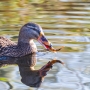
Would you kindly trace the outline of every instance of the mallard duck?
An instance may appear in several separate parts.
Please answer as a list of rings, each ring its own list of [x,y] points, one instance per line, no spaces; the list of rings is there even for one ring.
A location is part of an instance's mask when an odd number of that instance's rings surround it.
[[[36,61],[33,57],[32,59],[33,53],[34,55],[37,51],[37,48],[34,42],[33,43],[33,39],[37,40],[39,42],[48,50],[52,51],[56,51],[60,50],[62,48],[58,49],[58,50],[53,48],[51,44],[45,37],[44,32],[43,32],[41,27],[40,26],[40,25],[33,23],[28,23],[23,26],[22,27],[19,34],[18,42],[17,44],[10,40],[6,38],[2,37],[0,37],[0,66],[2,66],[4,64],[18,64],[20,72],[20,74],[22,78],[21,82],[22,81],[25,84],[29,86],[35,87],[39,87],[41,82],[42,82],[43,77],[47,75],[46,74],[50,69],[54,63],[58,62],[63,64],[64,63],[58,60],[53,60],[49,62],[40,69],[38,70],[34,70],[33,66],[35,65]]]
[[[55,50],[52,46],[50,42],[46,39],[42,29],[40,26],[40,25],[33,23],[29,22],[31,23],[28,23],[23,26],[22,27],[19,33],[18,40],[17,44],[10,40],[4,37],[0,37],[0,56],[4,56],[19,57],[24,56],[29,54],[37,52],[37,48],[34,42],[33,43],[33,39],[34,39],[41,43],[47,50],[51,50],[55,51]]]

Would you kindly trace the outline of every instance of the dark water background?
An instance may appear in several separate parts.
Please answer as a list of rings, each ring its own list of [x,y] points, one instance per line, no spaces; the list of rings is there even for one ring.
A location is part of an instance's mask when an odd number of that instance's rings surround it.
[[[22,25],[28,22],[33,22],[37,23],[41,25],[44,31],[46,36],[52,43],[55,48],[58,48],[62,46],[65,46],[65,48],[56,54],[51,52],[42,52],[38,53],[37,58],[37,64],[34,68],[38,69],[50,60],[54,59],[55,58],[61,60],[65,62],[66,66],[63,66],[59,64],[54,65],[53,69],[49,72],[41,86],[38,90],[90,90],[90,4],[89,0],[0,0],[0,36],[4,36],[16,42],[17,42],[18,36],[19,31]],[[17,65],[10,65],[0,68],[0,90],[36,90],[36,89],[28,87],[20,82],[20,78],[18,67]],[[43,49],[43,48],[39,43],[35,41],[39,50]]]

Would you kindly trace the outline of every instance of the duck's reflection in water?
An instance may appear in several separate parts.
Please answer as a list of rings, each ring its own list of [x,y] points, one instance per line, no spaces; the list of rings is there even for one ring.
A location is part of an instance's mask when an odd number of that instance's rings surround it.
[[[51,68],[54,63],[62,63],[62,64],[64,63],[59,60],[54,60],[50,61],[45,65],[38,70],[35,70],[34,67],[36,63],[37,59],[36,54],[29,54],[31,55],[27,55],[22,57],[17,58],[9,57],[3,57],[5,56],[1,57],[0,58],[0,65],[2,66],[6,64],[17,64],[18,65],[21,77],[21,79],[22,83],[23,83],[31,87],[40,87],[41,84],[43,80],[46,75],[46,74]]]

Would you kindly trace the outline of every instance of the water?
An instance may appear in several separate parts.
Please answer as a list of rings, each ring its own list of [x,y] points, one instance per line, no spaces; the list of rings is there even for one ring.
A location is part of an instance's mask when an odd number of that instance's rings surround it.
[[[33,22],[37,23],[41,25],[44,31],[46,36],[52,43],[55,48],[58,48],[62,46],[66,47],[56,54],[51,52],[39,52],[37,55],[37,63],[35,67],[35,69],[39,69],[41,67],[49,61],[55,58],[61,60],[65,63],[65,67],[59,64],[54,64],[53,69],[48,72],[48,74],[45,79],[41,86],[38,90],[90,90],[90,24],[90,3],[86,0],[49,0],[51,1],[45,0],[30,0],[32,1],[25,0],[21,1],[17,0],[16,1],[12,0],[1,0],[0,3],[0,36],[4,36],[16,42],[17,42],[19,30],[23,24],[24,24],[30,21]],[[1,68],[0,69],[0,90],[37,90],[34,88],[32,88],[25,85],[20,81],[21,78],[18,67],[17,65],[9,65]],[[44,49],[36,40],[35,42],[39,51]]]

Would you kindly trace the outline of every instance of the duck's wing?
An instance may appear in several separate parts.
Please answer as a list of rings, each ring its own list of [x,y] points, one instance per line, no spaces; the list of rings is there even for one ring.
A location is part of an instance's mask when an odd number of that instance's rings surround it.
[[[7,47],[5,46],[10,45],[15,44],[15,43],[8,39],[4,37],[0,37],[0,48],[3,47]]]
[[[7,47],[15,44],[15,43],[8,39],[4,37],[0,37],[0,53],[1,53],[3,49]]]

